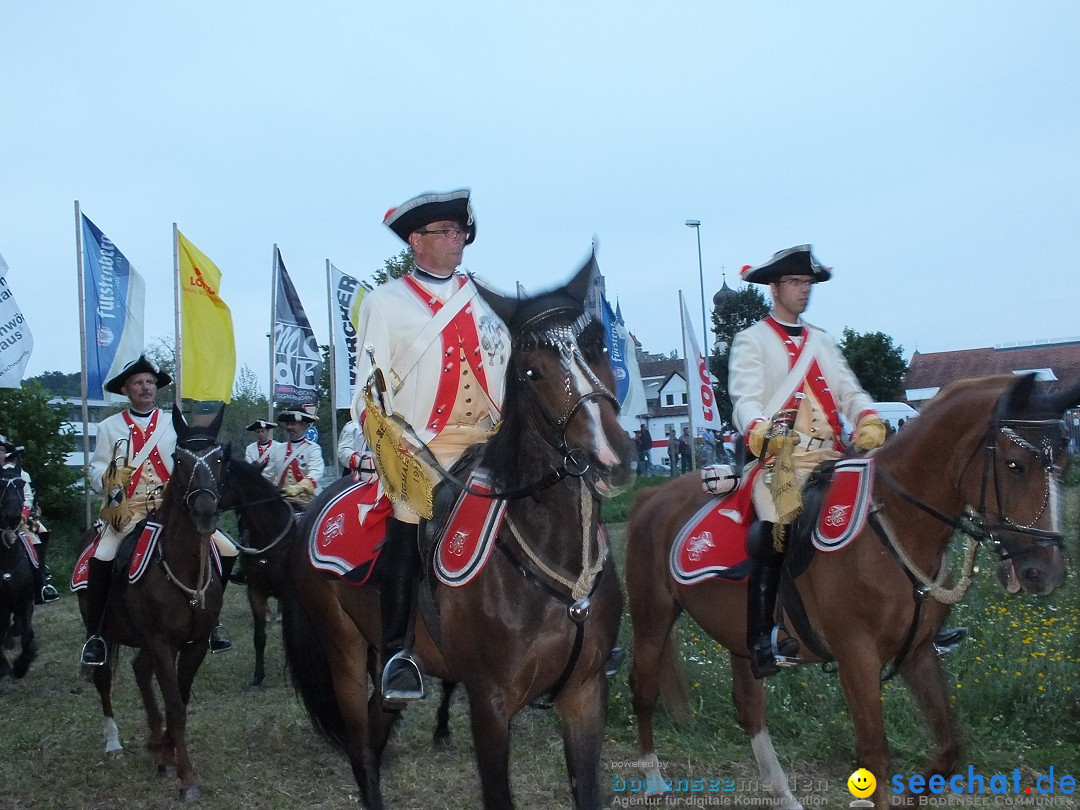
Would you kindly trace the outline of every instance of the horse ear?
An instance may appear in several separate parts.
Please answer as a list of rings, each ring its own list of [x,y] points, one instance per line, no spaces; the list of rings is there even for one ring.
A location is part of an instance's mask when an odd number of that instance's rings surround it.
[[[1078,381],[1070,387],[1060,392],[1053,394],[1050,399],[1050,410],[1054,413],[1062,413],[1068,409],[1080,406],[1080,381]]]
[[[1034,388],[1036,376],[1033,372],[1019,376],[1009,387],[1000,399],[997,408],[996,418],[1000,420],[1011,414],[1015,414],[1021,411],[1028,405]]]
[[[503,295],[473,278],[474,283],[481,296],[488,305],[508,327],[517,310],[519,303],[519,299]]]
[[[565,287],[565,291],[577,301],[584,302],[587,296],[594,277],[598,269],[596,259],[595,252],[592,252],[587,261]]]
[[[225,406],[224,402],[219,409],[218,412],[211,423],[208,429],[210,433],[216,441],[219,432],[222,425],[226,406]]]

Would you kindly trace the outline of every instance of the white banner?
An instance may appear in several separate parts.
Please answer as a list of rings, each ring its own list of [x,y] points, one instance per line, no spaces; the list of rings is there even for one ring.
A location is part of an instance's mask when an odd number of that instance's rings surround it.
[[[363,282],[339,270],[331,264],[331,326],[335,352],[335,369],[336,401],[334,408],[345,409],[351,406],[356,386],[357,352],[357,328],[359,307],[368,288]]]
[[[697,435],[702,436],[705,429],[720,430],[722,426],[715,400],[714,385],[716,381],[709,371],[706,358],[699,349],[684,299],[680,290],[680,304],[682,308],[683,348],[687,366],[688,404],[691,422]]]
[[[6,279],[8,267],[0,255],[0,388],[19,388],[27,364],[33,348],[33,338]]]

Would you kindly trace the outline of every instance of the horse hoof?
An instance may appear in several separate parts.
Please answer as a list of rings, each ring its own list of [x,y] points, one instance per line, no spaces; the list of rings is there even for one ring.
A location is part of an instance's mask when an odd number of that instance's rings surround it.
[[[107,759],[112,760],[118,760],[122,758],[125,750],[121,747],[109,750],[106,750],[105,754]]]
[[[451,741],[451,736],[448,732],[447,734],[437,734],[433,735],[433,746],[436,751],[444,751],[449,750]]]
[[[199,800],[202,796],[201,788],[197,785],[196,785],[180,790],[180,800],[186,802]]]
[[[242,694],[247,695],[253,695],[257,694],[261,692],[263,687],[259,684],[252,683],[245,687]]]

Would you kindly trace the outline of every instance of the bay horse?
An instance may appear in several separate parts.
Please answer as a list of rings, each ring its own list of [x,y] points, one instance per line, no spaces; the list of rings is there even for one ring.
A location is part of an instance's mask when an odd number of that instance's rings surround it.
[[[873,515],[854,540],[838,552],[815,554],[802,572],[791,570],[821,500],[821,491],[804,490],[804,515],[793,529],[781,590],[784,618],[799,642],[804,662],[834,659],[854,727],[858,765],[876,775],[875,806],[885,807],[889,752],[882,714],[880,681],[887,662],[899,670],[937,745],[926,766],[926,774],[952,774],[961,750],[933,638],[971,578],[976,544],[985,545],[999,556],[1011,582],[1035,594],[1046,595],[1063,582],[1061,472],[1067,458],[1063,412],[1080,400],[1080,384],[1055,396],[1034,394],[1034,376],[979,379],[954,383],[938,394],[921,415],[874,452]],[[652,724],[658,691],[674,714],[686,714],[686,687],[677,674],[678,655],[673,635],[675,618],[684,610],[730,653],[732,690],[739,722],[750,738],[762,781],[772,785],[777,807],[798,808],[767,732],[764,682],[753,678],[746,643],[747,583],[710,580],[693,586],[679,586],[669,574],[669,552],[678,530],[709,500],[697,476],[685,476],[660,487],[641,491],[632,506],[627,539],[626,580],[633,632],[632,688],[640,751],[648,777],[661,780]],[[955,531],[968,536],[968,551],[960,585],[948,587],[949,542]],[[794,590],[805,609],[806,622],[795,621]]]
[[[436,492],[436,515],[426,526],[425,570],[416,618],[414,650],[426,675],[463,684],[469,697],[471,725],[485,809],[513,808],[509,777],[509,724],[519,710],[545,695],[560,715],[566,763],[575,807],[593,810],[604,806],[599,767],[607,698],[605,666],[616,639],[623,600],[614,565],[600,531],[600,496],[630,483],[632,451],[628,436],[619,423],[602,327],[596,321],[585,325],[583,302],[596,264],[591,260],[566,286],[528,299],[505,298],[481,287],[481,293],[508,325],[512,340],[501,427],[488,442],[468,450],[449,474],[458,482],[477,466],[489,471],[496,493],[524,495],[510,500],[487,565],[464,587],[434,587],[430,544],[437,540],[460,489],[446,482]],[[283,603],[285,656],[297,689],[316,728],[347,755],[365,807],[377,810],[385,807],[380,785],[381,758],[395,714],[382,701],[377,677],[369,698],[368,667],[380,649],[380,604],[375,588],[322,577],[307,561],[306,542],[294,547],[293,587]],[[308,509],[309,521],[320,512],[321,500]]]
[[[222,601],[221,580],[211,558],[212,534],[216,531],[222,472],[229,452],[216,441],[224,413],[223,407],[208,426],[188,425],[178,407],[173,408],[173,426],[178,434],[172,474],[163,492],[161,506],[149,517],[162,526],[153,561],[138,580],[129,584],[127,566],[116,565],[103,624],[103,635],[109,647],[105,666],[93,667],[91,675],[99,695],[104,716],[105,753],[114,758],[123,752],[113,714],[111,690],[120,644],[137,649],[132,667],[146,713],[148,729],[147,749],[156,754],[159,774],[177,775],[181,800],[197,800],[202,794],[187,748],[187,708],[194,678],[208,650],[210,634],[217,624]],[[163,718],[152,680],[156,678],[164,704]],[[85,619],[86,590],[79,592],[80,609]],[[145,521],[135,529],[140,533]]]
[[[34,579],[32,565],[19,534],[26,483],[17,468],[0,468],[0,680],[10,674],[19,679],[25,676],[36,655],[35,635],[32,625],[34,605]],[[7,640],[17,635],[20,641],[20,651],[13,664],[9,663],[3,651]]]
[[[289,550],[300,534],[297,514],[278,489],[262,475],[261,468],[241,460],[232,459],[227,466],[220,509],[236,511],[241,538],[235,543],[243,555],[243,567],[248,602],[252,613],[255,660],[252,678],[244,692],[251,694],[261,689],[265,674],[266,629],[269,597],[282,598],[289,573]]]

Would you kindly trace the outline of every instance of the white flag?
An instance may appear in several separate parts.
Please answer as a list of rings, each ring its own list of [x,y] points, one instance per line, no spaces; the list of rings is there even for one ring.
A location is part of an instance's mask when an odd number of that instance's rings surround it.
[[[700,436],[704,429],[720,430],[722,426],[721,420],[716,406],[714,388],[715,379],[709,372],[706,359],[698,347],[689,315],[680,290],[680,304],[682,308],[683,345],[687,366],[688,405],[691,423]]]
[[[362,282],[331,265],[331,304],[333,337],[335,348],[335,381],[337,402],[333,406],[339,409],[351,407],[357,383],[356,376],[358,348],[356,344],[358,310],[365,294],[369,288]]]
[[[33,346],[33,337],[17,304],[6,279],[8,267],[0,255],[0,388],[20,388],[23,373],[31,354]]]

